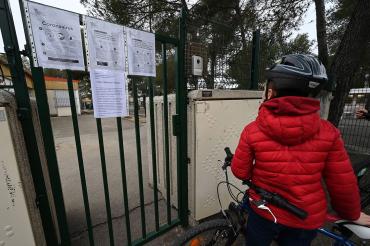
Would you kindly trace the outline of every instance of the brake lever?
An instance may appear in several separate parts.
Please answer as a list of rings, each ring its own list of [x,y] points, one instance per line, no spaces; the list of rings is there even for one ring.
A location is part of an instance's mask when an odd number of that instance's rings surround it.
[[[225,161],[223,166],[222,167],[223,170],[226,170],[228,166],[229,167],[231,164],[231,162],[229,162]]]

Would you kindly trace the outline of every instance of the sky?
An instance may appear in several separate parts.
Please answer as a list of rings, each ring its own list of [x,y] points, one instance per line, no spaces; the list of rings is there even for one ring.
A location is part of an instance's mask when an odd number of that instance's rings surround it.
[[[82,4],[80,4],[80,0],[33,0],[33,1],[45,4],[51,6],[60,8],[72,11],[78,13],[82,14],[86,14],[86,10]],[[315,9],[313,3],[305,14],[303,22],[298,31],[294,33],[296,37],[296,35],[300,33],[308,33],[310,40],[316,40],[315,13]],[[17,34],[20,49],[23,49],[25,42],[25,38],[19,5],[19,0],[9,0],[13,16]],[[0,36],[0,52],[4,52],[4,47],[1,35]],[[314,53],[317,53],[317,47],[312,48]]]

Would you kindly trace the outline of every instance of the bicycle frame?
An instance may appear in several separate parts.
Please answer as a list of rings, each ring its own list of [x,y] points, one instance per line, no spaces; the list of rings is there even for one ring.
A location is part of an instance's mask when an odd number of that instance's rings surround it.
[[[354,246],[355,244],[347,238],[342,235],[338,234],[324,228],[321,228],[317,229],[317,231],[318,233],[335,240],[333,246]],[[248,211],[251,209],[250,206],[249,202],[248,195],[245,194],[243,197],[242,203],[238,206],[240,209]]]
[[[318,230],[317,228],[317,232],[335,240],[335,244],[334,242],[333,246],[353,246],[354,244],[349,240],[340,235],[337,234],[323,228],[319,228]]]

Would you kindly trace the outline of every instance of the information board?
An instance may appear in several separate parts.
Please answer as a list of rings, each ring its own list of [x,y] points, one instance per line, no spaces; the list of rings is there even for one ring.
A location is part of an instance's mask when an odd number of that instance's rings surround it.
[[[96,68],[115,69],[124,71],[125,67],[124,37],[124,30],[123,26],[118,25],[114,24],[94,18],[90,17],[85,17],[85,29],[87,45],[87,51],[88,65],[89,69]]]
[[[127,40],[128,58],[128,74],[131,75],[145,76],[156,77],[155,49],[155,35],[152,33],[141,31],[135,29],[129,28],[125,28],[126,36]]]
[[[110,70],[100,69],[91,69],[90,73],[90,77],[92,89],[92,94],[94,109],[94,117],[97,118],[117,117],[128,116],[127,98],[126,87],[125,75],[123,71]]]
[[[85,70],[79,18],[78,14],[43,5],[27,1],[25,5],[26,11],[26,16],[28,20],[28,28],[30,36],[31,45],[33,50],[32,54],[37,66],[41,66],[45,68],[67,69],[76,70]]]

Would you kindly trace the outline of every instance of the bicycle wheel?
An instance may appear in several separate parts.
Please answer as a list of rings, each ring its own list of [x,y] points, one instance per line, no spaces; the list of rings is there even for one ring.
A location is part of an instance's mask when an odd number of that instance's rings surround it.
[[[201,246],[226,245],[230,245],[234,242],[238,235],[234,232],[232,227],[230,225],[227,220],[223,219],[218,219],[199,224],[199,225],[194,227],[186,232],[181,237],[176,240],[173,245],[182,246]]]
[[[364,210],[365,209],[370,205],[370,165],[368,162],[364,162],[364,163],[355,167],[355,172],[357,176],[358,182],[361,198],[361,206]]]

